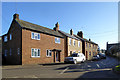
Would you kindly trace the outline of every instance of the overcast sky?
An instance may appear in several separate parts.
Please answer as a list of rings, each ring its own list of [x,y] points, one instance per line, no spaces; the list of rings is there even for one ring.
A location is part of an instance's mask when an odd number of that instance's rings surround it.
[[[107,40],[109,43],[116,43],[118,40],[118,3],[116,2],[45,2],[47,3],[39,2],[16,2],[18,3],[12,2],[3,2],[2,5],[2,34],[0,35],[6,34],[8,30],[12,21],[14,13],[18,13],[21,20],[23,20],[36,24],[53,29],[53,28],[58,21],[61,28],[59,29],[65,32],[70,33],[70,29],[73,29],[75,35],[76,33],[82,29],[84,38],[88,39],[90,38],[91,40],[99,45],[101,49],[106,49],[106,44]]]

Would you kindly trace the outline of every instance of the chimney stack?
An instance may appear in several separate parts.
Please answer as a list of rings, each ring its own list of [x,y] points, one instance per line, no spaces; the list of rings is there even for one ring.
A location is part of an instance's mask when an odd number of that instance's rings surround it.
[[[19,21],[19,14],[14,13],[16,14],[13,15],[13,19],[18,19]]]
[[[53,29],[56,31],[60,30],[59,29],[59,25],[58,21],[55,25],[55,27]]]
[[[70,33],[72,36],[73,34],[73,30],[71,28]]]
[[[83,32],[82,31],[78,31],[77,35],[82,38],[83,38]]]
[[[90,37],[89,40],[90,41],[91,41]]]

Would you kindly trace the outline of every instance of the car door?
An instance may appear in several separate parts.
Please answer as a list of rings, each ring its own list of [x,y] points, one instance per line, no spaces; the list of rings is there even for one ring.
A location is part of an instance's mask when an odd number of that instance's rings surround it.
[[[80,56],[80,61],[83,61],[84,55],[82,53]]]
[[[78,60],[79,63],[81,60],[81,55],[79,53],[77,58]]]

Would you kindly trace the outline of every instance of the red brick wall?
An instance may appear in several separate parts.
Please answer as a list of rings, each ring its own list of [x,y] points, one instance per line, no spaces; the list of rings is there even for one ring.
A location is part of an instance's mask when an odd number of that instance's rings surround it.
[[[63,38],[59,39],[61,40],[61,43],[59,44],[55,43],[55,36],[48,35],[41,33],[40,34],[40,40],[37,40],[31,39],[31,32],[33,32],[33,31],[22,29],[22,64],[36,64],[41,63],[39,64],[44,63],[53,63],[54,61],[53,56],[54,56],[52,51],[52,57],[47,57],[46,54],[46,50],[48,49],[52,50],[53,49],[58,49],[62,50],[60,53],[60,61],[63,62],[64,60],[64,40]],[[31,48],[36,48],[40,49],[40,56],[39,58],[35,58],[31,57]]]

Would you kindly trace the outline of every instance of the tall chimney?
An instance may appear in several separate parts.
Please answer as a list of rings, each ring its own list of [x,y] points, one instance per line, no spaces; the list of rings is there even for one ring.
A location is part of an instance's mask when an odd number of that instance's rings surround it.
[[[14,13],[16,14],[13,15],[13,19],[18,19],[19,21],[19,14]]]
[[[82,31],[78,31],[77,35],[82,38],[83,38],[83,32]]]
[[[72,36],[73,34],[73,30],[71,28],[70,33]]]
[[[59,29],[59,25],[58,21],[55,25],[55,27],[53,29],[56,31],[60,30]]]
[[[89,40],[90,41],[91,41],[90,37]]]

